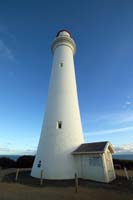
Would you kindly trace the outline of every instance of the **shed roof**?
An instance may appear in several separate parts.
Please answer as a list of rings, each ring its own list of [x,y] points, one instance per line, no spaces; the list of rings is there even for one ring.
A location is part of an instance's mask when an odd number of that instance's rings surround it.
[[[106,141],[102,142],[86,143],[82,144],[72,153],[75,154],[87,154],[98,153],[102,153],[106,151],[106,149],[110,149],[108,150],[112,153],[114,153],[114,149],[110,142]]]

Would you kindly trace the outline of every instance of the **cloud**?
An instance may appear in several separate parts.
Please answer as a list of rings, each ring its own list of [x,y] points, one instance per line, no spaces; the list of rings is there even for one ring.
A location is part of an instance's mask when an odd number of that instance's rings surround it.
[[[97,135],[104,135],[114,133],[124,132],[129,131],[133,131],[133,126],[128,126],[130,127],[126,127],[114,129],[110,129],[104,130],[106,129],[103,130],[91,132],[87,132],[83,134],[85,134],[85,136],[92,135],[92,136]]]
[[[0,24],[0,31],[1,35],[3,35],[7,38],[11,40],[16,43],[17,41],[16,42],[16,37],[7,29],[9,28],[4,25]]]
[[[11,149],[4,147],[0,147],[0,154],[2,154],[6,152],[8,152],[9,154],[10,150]]]
[[[101,114],[99,115],[91,117],[93,116],[91,116],[89,120],[89,122],[94,122],[107,121],[111,118],[113,118],[114,114]],[[87,123],[88,123],[88,122],[87,121]]]
[[[7,46],[4,42],[4,41],[0,39],[0,58],[3,59],[7,59],[11,61],[15,60],[14,59],[14,56],[10,48],[8,47]]]
[[[95,116],[93,116],[93,119],[90,119],[89,122],[96,122],[94,123],[98,122],[102,122],[117,125],[115,124],[120,124],[124,123],[133,122],[133,112],[131,111],[121,111],[123,112],[116,113],[106,114],[102,114]]]
[[[36,147],[34,148],[35,147],[31,148],[25,148],[27,147],[23,148],[19,148],[19,147],[14,148],[15,144],[14,146],[12,142],[9,142],[3,145],[0,145],[0,155],[35,155],[36,153]]]
[[[121,107],[126,108],[131,108],[133,104],[133,98],[130,96],[125,97],[127,98],[127,99],[123,106]]]
[[[131,101],[132,99],[130,97],[130,100],[126,101],[124,105],[123,104],[123,108],[129,108],[133,105],[133,101]]]
[[[0,155],[35,155],[36,154],[36,150],[32,149],[20,149],[8,148],[2,147],[4,148],[0,148]]]
[[[127,99],[133,99],[129,94],[127,97]]]
[[[35,155],[36,154],[36,150],[31,149],[27,149],[27,150],[21,152],[21,154],[26,155]]]
[[[119,122],[120,123],[124,123],[133,122],[133,114],[131,114],[129,115],[119,119],[117,122],[118,123]]]
[[[124,104],[129,105],[131,105],[133,103],[128,101]]]
[[[115,149],[116,153],[133,153],[133,143],[129,143],[131,144],[124,144],[119,146],[115,146]]]

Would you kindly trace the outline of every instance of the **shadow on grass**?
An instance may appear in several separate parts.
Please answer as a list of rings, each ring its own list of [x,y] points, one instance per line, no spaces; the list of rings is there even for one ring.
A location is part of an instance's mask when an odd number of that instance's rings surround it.
[[[30,172],[32,171],[28,170],[26,171],[20,171],[18,176],[18,180],[17,183],[36,187],[62,187],[60,186],[65,187],[69,187],[74,186],[75,183],[73,178],[73,180],[46,180],[48,179],[43,180],[43,184],[40,186],[40,179],[34,178],[30,176]],[[5,176],[4,177],[2,181],[3,182],[10,182],[8,183],[15,182],[13,183],[17,182],[15,180],[16,173],[12,173],[10,174],[9,174]]]
[[[17,183],[29,186],[36,187],[75,187],[75,180],[48,180],[44,179],[42,185],[40,185],[40,179],[34,178],[30,176],[30,170],[26,170],[28,171],[20,171],[18,176],[18,180]],[[110,183],[103,183],[87,180],[79,179],[78,182],[80,187],[92,188],[101,189],[108,189],[115,190],[132,192],[133,194],[133,182],[127,181],[126,178],[117,176],[116,180],[115,180]],[[4,176],[2,182],[14,183],[16,182],[15,179],[16,174],[15,172]]]

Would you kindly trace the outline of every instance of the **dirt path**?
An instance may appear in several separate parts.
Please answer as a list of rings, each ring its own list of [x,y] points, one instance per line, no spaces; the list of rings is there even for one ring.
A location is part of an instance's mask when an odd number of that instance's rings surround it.
[[[4,177],[6,175],[16,172],[16,168],[11,168],[13,169],[3,169],[5,170],[0,169],[0,180],[1,182]]]
[[[60,187],[61,188],[57,187],[32,187],[23,185],[16,183],[0,183],[0,200],[47,200],[105,200],[103,199],[112,200],[133,200],[133,193],[130,193],[118,191],[109,190],[100,188],[101,189],[91,188],[87,188],[79,187],[79,191],[76,194],[73,187],[66,187],[68,188]]]

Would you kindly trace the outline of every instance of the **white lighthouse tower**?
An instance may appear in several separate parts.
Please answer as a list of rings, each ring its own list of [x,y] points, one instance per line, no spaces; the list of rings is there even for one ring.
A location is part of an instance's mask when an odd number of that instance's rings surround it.
[[[53,62],[52,71],[48,95],[48,99],[46,107],[45,115],[43,124],[39,143],[38,148],[32,170],[31,175],[32,177],[40,178],[40,173],[43,168],[44,172],[44,179],[73,179],[76,171],[76,166],[74,155],[73,157],[72,152],[84,142],[82,132],[82,128],[78,101],[76,84],[75,75],[73,56],[75,53],[76,48],[75,43],[70,34],[67,30],[60,30],[57,35],[52,44]]]

